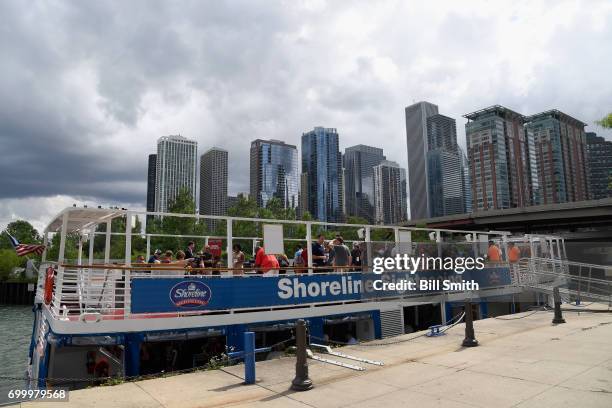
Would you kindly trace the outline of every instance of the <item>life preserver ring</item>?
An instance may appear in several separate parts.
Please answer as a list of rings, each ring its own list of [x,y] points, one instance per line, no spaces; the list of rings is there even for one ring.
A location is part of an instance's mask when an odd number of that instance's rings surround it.
[[[49,266],[46,270],[46,276],[44,288],[44,300],[45,304],[49,305],[51,303],[53,295],[53,289],[55,276],[55,272],[52,266]]]
[[[96,363],[94,367],[94,377],[98,378],[99,377],[109,377],[110,371],[110,366],[108,361],[106,358],[102,357]]]

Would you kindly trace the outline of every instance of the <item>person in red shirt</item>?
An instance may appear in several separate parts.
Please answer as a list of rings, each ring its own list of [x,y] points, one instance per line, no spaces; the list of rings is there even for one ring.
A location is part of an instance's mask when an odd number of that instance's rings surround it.
[[[260,268],[257,273],[262,273],[267,276],[276,275],[278,274],[279,267],[279,263],[277,259],[274,255],[270,255],[266,254],[263,246],[256,249],[255,267]]]

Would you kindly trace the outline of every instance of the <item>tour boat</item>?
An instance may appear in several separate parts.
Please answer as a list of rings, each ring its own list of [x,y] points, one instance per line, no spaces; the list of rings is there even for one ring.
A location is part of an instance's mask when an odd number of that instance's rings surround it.
[[[540,301],[534,292],[524,292],[520,283],[520,265],[515,268],[502,259],[470,277],[479,283],[479,290],[459,290],[370,291],[375,279],[391,280],[398,276],[408,280],[449,277],[440,271],[386,272],[379,276],[371,271],[376,256],[421,255],[425,250],[443,255],[448,248],[475,256],[486,255],[489,241],[494,241],[505,257],[505,245],[515,239],[529,259],[544,250],[540,257],[562,258],[563,240],[555,237],[512,237],[508,232],[447,230],[384,225],[333,224],[315,221],[259,219],[134,211],[122,209],[83,208],[69,207],[59,213],[44,230],[44,244],[48,246],[54,234],[59,234],[57,259],[48,259],[48,248],[42,256],[34,308],[35,315],[29,357],[28,373],[32,387],[64,387],[79,388],[104,382],[109,377],[130,377],[199,367],[229,350],[242,350],[244,331],[255,331],[257,347],[269,346],[292,338],[292,331],[297,319],[305,319],[312,342],[344,342],[350,338],[362,342],[394,336],[446,323],[461,312],[466,298],[471,298],[475,318],[509,313]],[[225,267],[213,270],[191,270],[171,264],[135,264],[136,255],[151,256],[157,238],[172,236],[143,231],[133,232],[136,216],[140,220],[180,217],[198,222],[209,220],[226,225],[224,236],[176,235],[185,246],[191,239],[200,246],[214,241],[231,255],[233,242],[248,242],[254,246],[265,244],[265,236],[247,237],[232,236],[237,223],[252,222],[259,226],[280,225],[282,240],[289,246],[315,242],[314,232],[324,231],[331,237],[337,228],[355,228],[362,254],[362,268],[321,269],[313,266],[311,256],[301,268],[287,267],[277,274],[262,274],[247,265],[240,271]],[[111,240],[120,239],[125,248],[122,259],[111,259]],[[78,242],[77,259],[67,259],[67,246]],[[123,217],[126,228],[121,231],[112,231],[112,220]],[[141,255],[131,249],[135,239],[147,243]],[[385,241],[374,241],[371,237],[377,229],[387,232]],[[103,259],[94,259],[95,245],[105,250]],[[416,231],[429,238],[420,243],[412,240]],[[285,238],[298,230],[306,232],[303,237]],[[471,274],[465,271],[463,280]]]

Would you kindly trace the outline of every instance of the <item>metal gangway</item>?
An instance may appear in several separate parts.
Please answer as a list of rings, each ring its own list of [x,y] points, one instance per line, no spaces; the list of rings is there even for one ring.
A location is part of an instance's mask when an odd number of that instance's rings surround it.
[[[510,239],[508,243],[512,242],[516,246],[520,248],[522,257],[516,263],[510,263],[513,284],[527,289],[546,294],[551,295],[555,287],[559,288],[562,300],[567,303],[574,302],[579,305],[582,301],[599,302],[605,302],[612,307],[612,265],[602,265],[572,261],[567,259],[564,239],[558,237],[537,235],[527,235],[523,238]]]

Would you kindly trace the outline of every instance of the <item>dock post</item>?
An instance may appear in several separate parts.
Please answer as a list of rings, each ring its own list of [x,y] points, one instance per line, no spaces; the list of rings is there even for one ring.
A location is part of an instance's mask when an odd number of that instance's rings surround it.
[[[462,343],[462,347],[473,347],[478,346],[478,342],[475,338],[475,333],[473,324],[472,307],[470,300],[466,300],[465,303],[465,337]]]
[[[296,353],[296,375],[292,382],[291,389],[297,391],[303,391],[310,390],[313,386],[312,382],[309,377],[308,372],[307,354],[306,345],[306,322],[302,319],[297,320],[296,333],[296,344],[297,348]]]
[[[244,360],[245,372],[245,384],[255,384],[256,380],[255,359],[256,353],[269,352],[272,348],[267,347],[256,349],[255,346],[255,333],[251,331],[246,331],[244,334],[244,351],[228,352],[227,354],[229,358],[234,359],[240,358]]]
[[[244,353],[245,375],[245,384],[254,384],[256,376],[255,371],[255,336],[254,332],[248,331],[244,333]]]
[[[554,305],[554,317],[552,321],[553,324],[559,324],[566,323],[566,322],[562,315],[561,306],[561,300],[560,296],[559,289],[558,287],[554,287],[553,291]]]

